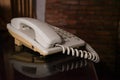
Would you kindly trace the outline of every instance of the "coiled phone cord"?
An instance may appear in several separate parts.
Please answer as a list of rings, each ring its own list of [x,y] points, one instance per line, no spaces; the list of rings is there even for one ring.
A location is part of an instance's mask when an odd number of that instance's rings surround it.
[[[81,50],[75,49],[71,47],[66,47],[62,45],[58,44],[55,45],[62,48],[62,52],[63,54],[67,53],[67,55],[70,55],[82,58],[91,60],[92,61],[96,63],[99,62],[99,57],[97,53],[93,50],[89,44],[86,45],[86,49],[89,51],[83,50]]]

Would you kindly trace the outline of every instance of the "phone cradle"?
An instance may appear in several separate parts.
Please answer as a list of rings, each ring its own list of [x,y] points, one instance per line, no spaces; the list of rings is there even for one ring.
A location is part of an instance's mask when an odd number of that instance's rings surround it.
[[[29,48],[34,51],[39,53],[41,55],[45,56],[58,53],[59,52],[63,52],[61,53],[65,54],[78,57],[85,59],[88,59],[93,61],[97,63],[100,60],[98,55],[94,49],[88,44],[84,41],[76,36],[68,32],[56,27],[43,22],[41,22],[35,19],[31,18],[15,18],[10,21],[12,22],[7,24],[7,28],[10,34],[14,37],[15,41],[15,43],[17,46],[21,46],[23,45]],[[86,50],[79,50],[78,48],[84,46],[86,46]],[[20,48],[16,48],[16,50],[20,50]]]

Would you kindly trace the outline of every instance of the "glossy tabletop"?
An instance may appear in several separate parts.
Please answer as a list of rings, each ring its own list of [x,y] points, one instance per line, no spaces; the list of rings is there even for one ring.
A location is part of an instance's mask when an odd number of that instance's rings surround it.
[[[70,56],[64,55],[60,53],[59,53],[45,57],[39,55],[35,55],[38,54],[24,47],[22,48],[24,49],[19,52],[14,51],[14,40],[10,35],[5,33],[6,32],[2,32],[1,35],[1,42],[0,40],[1,45],[1,49],[0,64],[0,80],[98,80],[94,65],[94,63],[90,61],[86,60],[82,60],[82,59]]]

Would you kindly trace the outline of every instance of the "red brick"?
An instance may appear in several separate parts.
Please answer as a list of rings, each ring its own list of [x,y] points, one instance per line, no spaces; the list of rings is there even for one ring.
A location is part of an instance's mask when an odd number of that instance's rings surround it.
[[[79,0],[62,0],[61,3],[64,4],[77,5],[79,4]]]
[[[51,0],[47,0],[46,7],[46,21],[56,26],[60,26],[59,27],[71,32],[72,33],[76,35],[91,44],[92,44],[95,49],[97,49],[98,53],[103,54],[113,54],[115,50],[117,35],[118,19],[119,21],[120,15],[120,10],[119,12],[120,5],[119,5],[120,3],[117,3],[117,1],[111,1],[103,0],[99,1],[91,0]]]

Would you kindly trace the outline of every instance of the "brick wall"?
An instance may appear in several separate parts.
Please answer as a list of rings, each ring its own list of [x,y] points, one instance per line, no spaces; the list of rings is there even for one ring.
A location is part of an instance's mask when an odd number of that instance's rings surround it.
[[[64,29],[78,36],[83,39],[87,42],[92,45],[99,54],[101,58],[101,60],[109,65],[113,65],[115,60],[114,58],[117,50],[117,45],[118,21],[120,18],[120,5],[119,7],[120,1],[118,0],[81,0],[47,0],[46,7],[46,22]],[[114,66],[110,67],[113,68]]]

